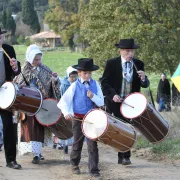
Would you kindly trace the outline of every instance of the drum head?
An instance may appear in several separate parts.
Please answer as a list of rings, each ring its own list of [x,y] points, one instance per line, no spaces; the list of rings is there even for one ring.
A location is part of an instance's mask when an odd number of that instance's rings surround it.
[[[42,106],[40,111],[35,115],[39,123],[44,126],[50,126],[54,124],[60,119],[61,115],[61,110],[57,107],[57,103],[59,103],[54,99],[47,99],[43,100]]]
[[[126,118],[130,119],[135,118],[141,115],[145,110],[147,106],[148,102],[145,96],[141,93],[133,93],[129,95],[125,98],[120,107],[121,114]]]
[[[7,82],[3,84],[0,88],[0,108],[2,109],[6,109],[11,107],[15,99],[16,93],[15,85],[14,84],[10,82]]]
[[[108,126],[108,120],[107,116],[104,111],[97,109],[95,109],[91,111],[87,113],[88,114],[84,117],[82,125],[82,129],[83,133],[87,138],[92,139],[96,139],[100,137],[105,133]]]

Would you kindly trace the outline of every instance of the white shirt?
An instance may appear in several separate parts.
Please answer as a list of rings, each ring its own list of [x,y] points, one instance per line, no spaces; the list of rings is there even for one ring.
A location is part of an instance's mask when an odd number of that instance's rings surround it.
[[[123,64],[127,62],[121,55],[122,62],[122,66],[123,68]],[[128,66],[127,68],[127,72],[131,71],[130,70]],[[130,64],[131,62],[131,67],[133,66],[132,61],[129,61]],[[132,68],[132,72],[131,72],[133,75],[133,68]],[[123,76],[124,78],[124,74],[123,72]],[[128,73],[128,75],[129,75],[129,74]]]
[[[64,115],[65,116],[69,114],[74,115],[73,108],[73,98],[75,93],[76,85],[77,82],[72,83],[71,85],[63,95],[60,100],[58,104],[57,105],[60,110],[61,108],[61,110]],[[92,99],[91,100],[99,107],[104,106],[104,99],[102,91],[100,87],[100,86],[96,80],[97,92],[97,94],[98,95],[94,94]],[[80,79],[82,84],[84,81],[81,79]]]

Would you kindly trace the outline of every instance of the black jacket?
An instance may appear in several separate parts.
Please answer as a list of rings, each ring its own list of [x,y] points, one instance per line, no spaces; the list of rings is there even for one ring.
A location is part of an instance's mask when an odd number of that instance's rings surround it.
[[[7,56],[4,54],[5,71],[6,73],[6,81],[12,81],[14,77],[20,74],[21,70],[20,62],[18,62],[18,71],[16,73],[13,71],[11,65],[10,67],[10,62]],[[15,58],[16,60],[16,55],[13,47],[9,45],[5,44],[2,45],[3,48],[11,58]]]
[[[101,86],[102,86],[102,90],[105,97],[105,104],[109,113],[113,113],[116,117],[122,118],[119,108],[120,108],[120,104],[118,103],[113,102],[113,99],[114,95],[120,95],[123,77],[122,72],[122,66],[121,57],[117,57],[109,60],[107,60],[106,66],[103,74]],[[142,82],[137,73],[135,67],[133,67],[133,73],[132,88],[132,92],[140,92],[140,88],[142,87],[145,88],[149,86],[149,81],[146,75],[146,79],[145,82]],[[142,61],[135,59],[133,59],[133,61],[136,66],[138,70],[140,70],[144,71],[144,64]]]
[[[112,100],[114,96],[114,95],[118,94],[119,96],[121,89],[123,77],[122,72],[122,68],[121,57],[116,57],[118,58],[115,58],[108,60],[103,74],[102,81],[101,86],[102,84],[102,89],[104,96],[110,100]],[[146,80],[145,83],[142,82],[137,73],[135,67],[133,67],[133,75],[132,88],[132,92],[140,92],[140,89],[141,87],[146,88],[149,86],[149,81],[146,76]],[[135,64],[138,70],[140,70],[144,71],[144,63],[141,61],[136,59],[132,59]]]

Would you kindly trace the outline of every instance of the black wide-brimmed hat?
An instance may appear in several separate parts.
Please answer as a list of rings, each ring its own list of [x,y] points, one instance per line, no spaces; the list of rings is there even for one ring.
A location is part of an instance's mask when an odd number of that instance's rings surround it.
[[[79,59],[78,60],[78,64],[73,66],[72,67],[79,70],[86,71],[94,71],[99,69],[99,66],[95,65],[94,66],[93,59],[89,58],[81,58]]]
[[[134,39],[121,39],[119,43],[120,44],[115,44],[116,47],[123,49],[136,49],[140,47],[139,45],[135,45],[134,43]]]
[[[0,27],[0,34],[3,34],[7,32],[8,31],[2,31]]]

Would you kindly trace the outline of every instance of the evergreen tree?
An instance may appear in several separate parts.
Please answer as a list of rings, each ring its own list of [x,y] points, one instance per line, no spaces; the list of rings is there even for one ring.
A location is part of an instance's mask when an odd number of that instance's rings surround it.
[[[36,33],[40,32],[40,26],[37,14],[35,10],[34,9],[34,0],[22,0],[22,12],[23,22],[28,25],[30,25],[31,30],[35,31]]]
[[[5,10],[3,10],[2,15],[2,24],[4,29],[6,29],[6,25],[8,25],[6,23],[7,19],[7,15]]]
[[[6,29],[11,31],[11,35],[14,36],[15,34],[16,28],[16,24],[12,16],[12,12],[9,10],[7,10],[7,14],[6,25]]]

